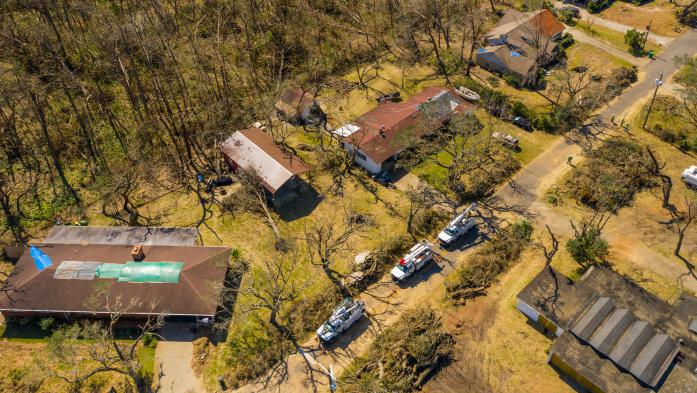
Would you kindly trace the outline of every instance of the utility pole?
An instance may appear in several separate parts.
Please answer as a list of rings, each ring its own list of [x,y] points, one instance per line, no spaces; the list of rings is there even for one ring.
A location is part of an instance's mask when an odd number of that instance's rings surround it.
[[[663,83],[662,81],[663,75],[661,71],[659,78],[655,80],[656,87],[653,94],[651,101],[649,105],[645,119],[643,125],[643,129],[646,129],[646,127],[654,101],[656,97],[658,89]]]
[[[647,31],[642,44],[642,52],[644,51],[646,43],[647,42],[651,27],[652,23],[652,19],[651,18],[650,22],[647,27]]]

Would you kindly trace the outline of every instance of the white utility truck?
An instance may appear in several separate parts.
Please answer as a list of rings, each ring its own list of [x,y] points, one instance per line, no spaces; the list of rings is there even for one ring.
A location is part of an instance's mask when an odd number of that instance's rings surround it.
[[[401,282],[418,270],[420,269],[433,259],[434,255],[431,244],[424,240],[423,240],[412,247],[404,257],[400,259],[399,263],[392,269],[391,274],[394,280]]]
[[[471,216],[474,211],[476,211],[477,207],[476,203],[472,203],[468,208],[456,216],[438,236],[438,240],[442,247],[446,247],[450,246],[476,225],[476,217]]]
[[[693,188],[697,188],[697,166],[693,165],[683,171],[681,178],[688,186]]]
[[[347,297],[335,308],[329,318],[316,332],[321,342],[328,343],[340,335],[363,316],[365,309],[365,303],[361,300],[354,301],[351,297]]]

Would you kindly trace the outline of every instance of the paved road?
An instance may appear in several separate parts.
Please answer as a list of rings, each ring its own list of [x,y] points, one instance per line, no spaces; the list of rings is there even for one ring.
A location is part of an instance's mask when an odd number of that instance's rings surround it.
[[[645,57],[638,57],[634,56],[625,50],[621,50],[610,44],[604,41],[591,36],[579,29],[572,27],[567,27],[566,31],[571,33],[576,41],[577,41],[589,44],[599,48],[607,52],[616,57],[626,61],[638,67],[643,67],[651,61],[651,60]]]
[[[589,13],[585,8],[577,7],[580,11],[581,19],[585,21],[591,20],[593,24],[598,25],[624,33],[631,29],[635,29],[635,27],[625,25],[621,23],[604,19],[598,15]],[[649,35],[649,39],[664,46],[669,45],[675,38],[658,35],[650,32]],[[560,2],[554,2],[556,7],[567,6]]]
[[[159,380],[159,393],[199,393],[204,392],[201,382],[191,367],[193,352],[193,346],[192,344],[193,336],[190,331],[191,324],[167,323],[163,329],[161,334],[165,340],[159,342],[156,348],[155,359],[157,368],[156,373],[161,373],[162,375]]]
[[[356,356],[365,352],[381,329],[395,322],[403,310],[431,300],[444,281],[446,276],[454,269],[454,264],[447,262],[432,264],[423,271],[410,278],[406,284],[398,286],[389,282],[388,278],[373,286],[359,297],[365,301],[370,318],[364,318],[327,350],[319,348],[315,340],[306,343],[302,353],[293,354],[287,359],[286,368],[282,374],[275,373],[268,376],[267,380],[243,386],[237,392],[252,392],[265,391],[288,392],[322,391],[328,389],[328,378],[322,370],[332,365],[335,375],[339,375],[345,366]],[[496,209],[522,215],[541,215],[538,206],[532,209],[542,191],[546,189],[567,171],[566,158],[570,155],[580,155],[582,148],[577,139],[561,138],[517,174],[512,182],[500,188],[495,195]],[[606,119],[614,113],[620,114],[636,102],[650,94],[653,88],[653,76],[662,70],[668,75],[677,69],[671,62],[661,62],[657,61],[646,65],[643,71],[646,77],[624,93],[599,115]],[[663,54],[667,58],[677,55],[697,52],[697,32],[691,31],[676,40]],[[461,258],[472,252],[486,237],[486,229],[479,233],[473,233],[461,243],[468,245],[455,253]],[[403,186],[415,185],[416,180],[408,177]],[[446,252],[446,257],[456,254]]]

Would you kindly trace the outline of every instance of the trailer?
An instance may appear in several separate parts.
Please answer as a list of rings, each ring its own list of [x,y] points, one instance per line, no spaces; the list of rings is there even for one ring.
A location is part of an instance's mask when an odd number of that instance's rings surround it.
[[[471,216],[473,212],[475,212],[477,208],[476,203],[472,203],[468,208],[452,219],[448,225],[438,236],[438,241],[442,247],[446,247],[450,246],[454,243],[472,228],[476,226],[476,218]]]
[[[401,258],[397,265],[392,269],[391,274],[394,280],[401,283],[403,281],[415,272],[419,270],[434,258],[434,254],[432,249],[432,245],[426,240],[422,240],[411,248],[408,253]]]
[[[318,328],[316,332],[318,337],[322,343],[329,343],[346,331],[357,321],[364,315],[365,309],[365,303],[361,300],[357,300],[347,297],[334,309],[329,319]]]
[[[688,186],[688,187],[697,188],[697,166],[693,165],[683,171],[681,178]]]

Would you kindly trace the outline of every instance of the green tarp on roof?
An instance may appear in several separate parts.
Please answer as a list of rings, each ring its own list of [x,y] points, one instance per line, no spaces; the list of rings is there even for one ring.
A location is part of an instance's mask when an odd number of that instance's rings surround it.
[[[179,275],[184,264],[181,262],[128,262],[124,264],[113,264],[107,263],[100,265],[97,269],[96,276],[100,278],[117,278],[119,282],[156,283],[178,283],[179,279]]]

